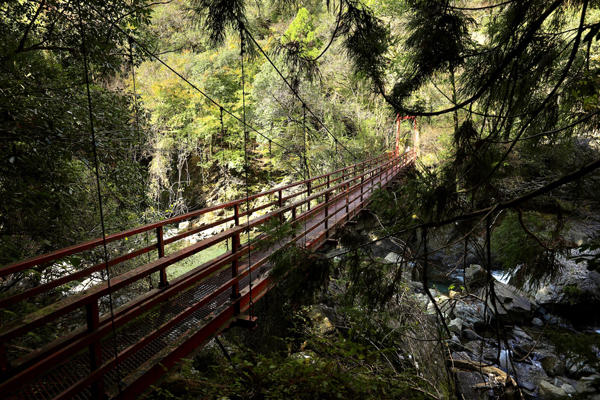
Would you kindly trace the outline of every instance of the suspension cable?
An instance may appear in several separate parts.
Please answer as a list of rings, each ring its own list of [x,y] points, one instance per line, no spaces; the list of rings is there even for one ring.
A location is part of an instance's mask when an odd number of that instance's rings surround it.
[[[117,335],[114,320],[114,315],[113,298],[111,288],[111,280],[109,264],[109,258],[106,237],[106,231],[103,208],[100,180],[99,163],[93,116],[93,108],[90,87],[87,49],[80,2],[78,2],[78,9],[82,52],[84,65],[84,77],[86,89],[88,114],[94,165],[97,194],[102,235],[102,241],[105,265],[105,270],[107,278],[107,284],[113,341],[113,349],[115,361],[118,357],[117,340]],[[117,384],[119,395],[121,392],[120,367],[120,363],[117,363],[116,369],[118,377]]]
[[[245,68],[244,64],[245,48],[244,36],[240,30],[240,47],[241,69],[242,99],[242,105],[243,133],[244,139],[243,143],[244,149],[244,171],[246,199],[245,198],[246,208],[246,225],[248,254],[248,266],[247,268],[249,280],[249,306],[248,311],[251,318],[254,313],[253,297],[252,296],[252,286],[251,251],[250,226],[249,184],[249,172],[248,151],[247,144],[248,146],[249,133],[247,129],[246,118],[245,85]]]
[[[305,177],[306,185],[306,197],[307,201],[306,206],[306,213],[310,210],[310,192],[311,182],[309,181],[310,177],[310,174],[307,157],[307,142],[306,119],[306,105],[303,101],[302,103],[303,117],[302,121],[303,131],[303,142],[304,164],[304,168],[306,173]],[[304,221],[304,246],[306,249],[307,237],[307,219],[305,216]]]
[[[297,154],[295,151],[265,135],[256,128],[246,123],[243,119],[236,115],[230,110],[224,107],[208,94],[186,78],[179,72],[164,61],[157,55],[126,32],[118,25],[92,5],[88,3],[88,6],[98,14],[102,18],[109,22],[117,31],[123,35],[145,53],[157,61],[174,74],[207,99],[211,103],[217,107],[223,108],[224,112],[229,115],[260,136],[267,140],[271,140],[275,145],[290,153]],[[302,172],[291,166],[296,172],[302,175]]]
[[[258,43],[246,27],[242,27],[249,37],[257,47],[262,55],[263,55],[290,89],[295,96],[304,104],[306,104],[298,92],[290,83]],[[333,137],[337,143],[338,139],[328,128],[316,114],[307,106],[308,111],[319,123],[323,127],[327,133]],[[340,143],[343,149],[349,153],[355,160],[360,159],[344,145]]]

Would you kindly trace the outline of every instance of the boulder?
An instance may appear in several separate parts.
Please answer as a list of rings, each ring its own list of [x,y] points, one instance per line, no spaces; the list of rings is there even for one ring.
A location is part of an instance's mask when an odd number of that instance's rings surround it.
[[[545,355],[540,361],[542,366],[544,370],[548,375],[553,377],[565,374],[565,363],[556,356],[552,354]]]
[[[423,292],[423,283],[418,281],[408,281],[409,288],[410,287],[415,291],[417,291],[421,293]]]
[[[542,327],[544,324],[542,320],[536,317],[532,319],[531,324],[538,327]]]
[[[178,224],[178,230],[184,230],[188,229],[190,225],[190,221],[183,221]]]
[[[488,348],[485,343],[483,343],[479,340],[473,340],[465,343],[464,348],[468,350],[472,354],[472,358],[475,360],[481,361],[484,359],[490,359],[490,357],[485,357],[490,355],[492,360],[496,359],[493,349]]]
[[[577,393],[584,395],[596,393],[600,393],[600,375],[593,375],[586,377],[582,378],[575,383],[575,389]]]
[[[462,330],[463,321],[459,318],[456,318],[452,320],[447,324],[450,331],[456,334],[460,334]]]
[[[493,392],[486,388],[488,384],[481,374],[482,373],[466,371],[458,371],[456,375],[458,390],[463,396],[465,399],[478,400],[485,400],[493,398]]]
[[[484,286],[487,278],[487,272],[479,265],[475,264],[471,264],[470,266],[466,268],[465,273],[465,283],[469,289],[476,289]]]
[[[498,317],[508,322],[530,321],[530,320],[536,305],[529,300],[525,293],[510,285],[499,282],[495,282],[494,286],[495,294],[495,309],[491,297],[488,300],[488,305],[489,309],[495,312],[497,309]],[[485,289],[483,289],[478,293],[481,298],[485,297]]]
[[[463,327],[467,327],[471,329],[485,324],[484,315],[484,309],[485,307],[483,303],[478,301],[476,302],[467,302],[461,299],[456,301],[452,313],[455,318],[460,318],[463,322]],[[488,317],[490,314],[488,309],[488,311]]]
[[[482,340],[482,337],[470,329],[466,329],[462,331],[462,335],[463,339],[471,341],[475,340],[478,341]]]
[[[567,396],[567,392],[560,387],[556,386],[551,383],[544,380],[541,380],[539,384],[539,394],[542,399],[558,399],[563,398]]]
[[[380,240],[374,241],[370,248],[374,256],[382,258],[386,257],[391,252],[395,253],[400,247],[389,238],[385,238]],[[370,240],[378,239],[375,237],[370,237]],[[391,262],[396,262],[395,260]]]
[[[401,255],[394,252],[390,252],[385,256],[386,257],[382,260],[387,263],[395,264],[399,263],[403,261],[403,257]]]
[[[597,373],[595,369],[588,364],[582,361],[574,360],[567,360],[567,376],[574,378],[579,378],[581,377],[593,375]]]
[[[574,328],[573,324],[568,320],[565,318],[552,314],[544,314],[544,319],[548,325],[555,325],[564,328],[573,330]]]
[[[427,308],[427,307],[430,302],[429,298],[424,294],[420,293],[415,293],[414,296],[415,299],[418,304],[423,308]]]
[[[585,262],[577,264],[573,258],[584,255],[580,250],[576,249],[570,252],[568,256],[558,255],[555,260],[560,264],[560,272],[554,279],[548,278],[542,283],[535,293],[535,299],[539,304],[548,305],[576,306],[582,304],[600,304],[600,272],[588,270]]]
[[[452,359],[451,364],[456,373],[458,388],[464,399],[481,399],[498,398],[495,392],[502,393],[512,392],[517,386],[516,382],[510,375],[498,368],[485,363],[481,363],[467,359]]]
[[[575,388],[571,385],[567,383],[564,383],[560,386],[569,396],[575,394],[576,392]]]
[[[521,328],[517,326],[514,326],[512,333],[513,337],[514,337],[519,340],[524,341],[533,341],[533,340],[530,335],[529,335]]]
[[[520,378],[519,383],[520,387],[527,390],[531,392],[535,391],[535,390],[537,387],[535,383],[529,381],[525,381],[521,379]]]
[[[435,300],[438,307],[444,316],[445,317],[447,317],[448,311],[450,307],[449,303],[449,299],[447,296],[443,295],[439,295],[434,297]],[[428,314],[433,315],[437,314],[434,304],[430,301],[427,306],[427,312]],[[431,289],[432,294],[434,293],[433,289],[432,291]]]
[[[453,350],[461,350],[463,347],[459,339],[456,335],[453,335],[451,339],[450,339],[448,343],[449,347]]]
[[[519,377],[518,378],[519,385],[524,388],[528,390],[533,392],[537,387],[538,382],[543,379],[547,379],[547,376],[539,364],[534,363],[520,362],[514,361],[510,364],[511,368],[514,372],[513,376]]]

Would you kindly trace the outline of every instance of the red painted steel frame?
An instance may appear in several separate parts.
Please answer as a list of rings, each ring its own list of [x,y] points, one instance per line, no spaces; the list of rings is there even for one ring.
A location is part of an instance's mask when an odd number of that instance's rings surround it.
[[[287,242],[292,243],[304,239],[305,247],[314,248],[320,246],[333,230],[358,213],[369,200],[368,195],[378,185],[386,185],[404,168],[415,161],[414,151],[398,156],[387,154],[319,176],[249,196],[248,202],[265,196],[267,203],[242,211],[246,198],[191,212],[187,214],[110,235],[106,242],[113,242],[154,230],[158,236],[155,243],[114,258],[107,263],[111,267],[156,250],[159,258],[112,278],[109,285],[105,282],[0,328],[0,357],[3,377],[7,377],[0,385],[1,393],[14,392],[42,372],[88,348],[91,356],[91,373],[53,398],[68,398],[93,385],[96,390],[102,386],[103,376],[122,361],[220,295],[228,291],[232,293],[231,301],[214,312],[208,324],[189,333],[189,337],[127,386],[120,396],[127,398],[140,393],[174,363],[224,328],[240,313],[247,309],[251,298],[247,286],[240,290],[240,281],[268,262],[269,252],[246,268],[239,266],[239,260],[247,255],[254,247],[253,243],[240,244],[240,235],[275,218],[284,221],[290,212],[293,224],[309,220],[315,224]],[[114,329],[121,327],[153,308],[229,267],[231,271],[231,278],[135,343],[121,350],[115,357],[102,362],[99,341]],[[4,353],[6,343],[75,310],[86,309],[87,327],[75,331],[9,364]],[[161,287],[147,292],[114,311],[114,318],[99,315],[98,306],[99,299],[145,277],[157,271],[161,277]],[[102,244],[102,239],[96,239],[0,268],[0,278],[40,265],[48,265],[67,256],[88,251]],[[167,283],[166,267],[228,239],[232,239],[232,250],[186,273]],[[107,267],[103,262],[0,300],[0,308],[51,290],[66,283],[83,278]],[[199,217],[207,212],[232,208],[233,214],[212,223],[193,228],[168,238],[164,237],[164,226]],[[165,256],[165,246],[189,236],[226,223],[224,231]],[[252,294],[253,302],[263,296],[271,284],[267,276],[254,276]],[[273,207],[272,211],[252,218],[253,213]],[[308,234],[316,230],[318,234],[307,242]],[[240,223],[240,217],[247,217],[246,223]],[[269,200],[270,195],[276,195],[276,200]],[[262,234],[255,242],[269,235]],[[295,190],[288,195],[283,192]],[[302,213],[295,215],[298,208]]]

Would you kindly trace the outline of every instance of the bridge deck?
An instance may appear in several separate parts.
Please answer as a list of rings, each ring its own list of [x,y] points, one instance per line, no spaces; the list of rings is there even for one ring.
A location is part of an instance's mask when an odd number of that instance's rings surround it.
[[[8,365],[8,378],[0,386],[3,393],[12,393],[13,398],[36,399],[73,398],[78,399],[99,398],[99,393],[104,392],[111,397],[131,397],[141,392],[175,362],[227,326],[239,312],[244,312],[252,301],[256,301],[268,290],[270,265],[268,257],[278,249],[292,242],[311,248],[320,247],[328,234],[358,213],[368,201],[371,193],[376,187],[385,186],[405,167],[414,160],[414,154],[406,154],[398,158],[389,158],[362,174],[342,175],[337,189],[328,183],[325,189],[309,196],[310,186],[304,192],[303,199],[279,208],[263,217],[248,220],[251,228],[256,219],[284,216],[286,212],[292,214],[289,219],[298,225],[295,235],[265,247],[258,245],[267,234],[260,235],[247,243],[195,268],[171,281],[167,287],[151,290],[114,310],[114,318],[107,314],[101,317],[97,308],[105,292],[98,292],[97,301],[84,303],[88,318],[87,327],[55,342],[27,357],[13,373]],[[244,232],[245,219],[238,216],[235,226],[219,235],[239,241]],[[0,332],[9,339],[29,326],[25,323],[24,328],[10,326]],[[239,291],[239,300],[232,300],[232,292]],[[307,210],[307,199],[312,199],[311,209]],[[234,275],[231,264],[238,266]],[[252,279],[252,294],[250,294],[250,275]],[[151,269],[160,273],[163,269]],[[170,255],[158,259],[169,259]],[[236,214],[240,214],[236,204]]]

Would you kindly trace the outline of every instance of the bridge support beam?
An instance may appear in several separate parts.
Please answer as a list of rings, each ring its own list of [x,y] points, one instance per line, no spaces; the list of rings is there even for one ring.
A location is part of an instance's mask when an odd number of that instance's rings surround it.
[[[100,325],[99,316],[98,300],[96,300],[86,305],[86,311],[87,329],[90,334],[96,331]],[[101,367],[102,363],[102,358],[101,345],[99,340],[96,340],[89,345],[90,363],[90,371],[94,371]],[[101,378],[92,384],[91,390],[93,399],[96,400],[102,400],[106,398],[106,395],[104,389],[103,379]]]
[[[256,329],[256,328],[258,324],[258,319],[256,316],[252,316],[245,314],[240,314],[242,315],[238,315],[236,319],[232,322],[231,327],[239,327],[252,330]]]
[[[329,209],[330,193],[328,190],[325,194],[325,200],[324,215],[324,219],[325,237],[329,239]],[[329,187],[329,176],[328,178],[328,189]]]

